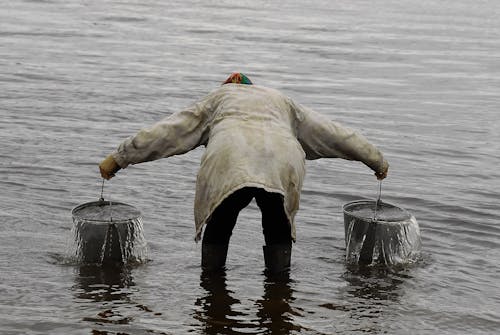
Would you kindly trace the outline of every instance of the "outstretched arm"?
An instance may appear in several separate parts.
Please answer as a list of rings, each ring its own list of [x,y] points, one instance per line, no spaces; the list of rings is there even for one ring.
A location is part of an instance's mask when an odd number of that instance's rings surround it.
[[[349,160],[354,160],[362,162],[373,170],[378,179],[384,179],[387,175],[389,165],[383,156],[381,152],[364,137],[353,130],[332,121],[323,115],[299,105],[293,104],[299,118],[297,129],[297,136],[306,154],[306,159],[331,158],[341,158]]]
[[[130,164],[136,164],[185,153],[206,142],[208,134],[207,133],[209,118],[213,109],[211,104],[210,95],[208,97],[175,114],[168,117],[155,124],[149,128],[140,130],[136,135],[129,138],[120,144],[116,151],[109,155],[99,166],[103,178],[108,179],[112,178],[117,171],[121,168],[125,168]]]

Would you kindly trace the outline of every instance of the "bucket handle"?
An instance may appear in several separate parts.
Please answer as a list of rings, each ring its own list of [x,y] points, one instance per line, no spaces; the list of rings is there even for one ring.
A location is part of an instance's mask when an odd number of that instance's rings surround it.
[[[382,180],[379,180],[379,186],[378,197],[375,203],[375,207],[374,212],[373,219],[372,221],[376,222],[376,217],[378,208],[381,203],[381,196],[382,184]]]
[[[99,200],[100,202],[104,202],[103,191],[104,193],[104,186],[105,180],[106,179],[102,178],[101,192]],[[110,212],[110,222],[112,222],[112,204],[111,200],[109,200]]]
[[[367,265],[372,263],[373,257],[373,252],[375,245],[375,239],[377,224],[377,210],[381,203],[381,198],[382,180],[379,180],[379,190],[377,199],[375,203],[374,214],[372,220],[371,220],[365,233],[365,237],[363,243],[359,256],[359,263]]]

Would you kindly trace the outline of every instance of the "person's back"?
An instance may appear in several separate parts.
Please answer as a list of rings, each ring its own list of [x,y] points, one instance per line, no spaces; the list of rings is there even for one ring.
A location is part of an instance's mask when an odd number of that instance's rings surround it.
[[[288,98],[277,90],[261,86],[253,85],[249,85],[227,84],[212,92],[211,95],[216,105],[214,105],[212,127],[227,127],[236,122],[236,126],[254,127],[256,131],[262,131],[266,132],[270,130],[278,131],[283,129],[286,133],[290,133],[291,127],[291,123],[295,117],[288,102]],[[270,129],[264,129],[267,125]]]
[[[206,151],[202,158],[197,184],[196,203],[203,204],[195,212],[197,222],[204,222],[212,212],[227,195],[243,187],[262,187],[268,191],[283,194],[285,198],[285,204],[290,221],[298,205],[300,190],[305,169],[304,165],[305,155],[296,137],[295,130],[298,120],[296,114],[289,102],[288,98],[276,90],[252,85],[229,84],[223,86],[210,94],[213,104]]]

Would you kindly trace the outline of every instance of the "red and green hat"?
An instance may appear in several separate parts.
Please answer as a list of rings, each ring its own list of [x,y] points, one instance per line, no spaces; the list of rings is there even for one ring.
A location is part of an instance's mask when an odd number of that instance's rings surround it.
[[[230,75],[222,85],[230,83],[241,84],[251,85],[253,84],[247,76],[242,73],[236,72]]]

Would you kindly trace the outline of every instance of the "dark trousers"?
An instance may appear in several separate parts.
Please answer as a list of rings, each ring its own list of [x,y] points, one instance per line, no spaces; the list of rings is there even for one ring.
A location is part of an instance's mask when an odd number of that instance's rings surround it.
[[[240,211],[244,208],[255,198],[258,206],[262,214],[262,226],[266,245],[283,244],[291,244],[291,226],[284,210],[283,196],[278,193],[267,192],[264,189],[252,187],[246,187],[236,191],[225,199],[215,210],[207,223],[203,237],[203,244],[212,244],[227,245],[230,239]]]

